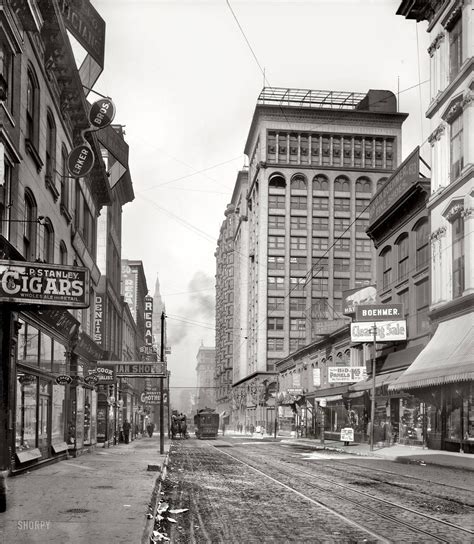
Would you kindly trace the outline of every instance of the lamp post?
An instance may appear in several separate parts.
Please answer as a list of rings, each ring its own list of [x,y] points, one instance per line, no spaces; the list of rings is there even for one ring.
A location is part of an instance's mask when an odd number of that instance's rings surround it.
[[[373,451],[374,447],[374,430],[375,408],[375,393],[376,389],[375,384],[376,362],[376,341],[377,327],[374,321],[373,328],[373,342],[372,365],[372,383],[371,406],[371,417],[370,440],[370,451]]]
[[[160,376],[160,454],[164,454],[164,382],[164,378]],[[160,356],[160,360],[163,364],[164,360],[164,339],[165,319],[166,317],[164,311],[162,311],[161,316],[161,333]]]

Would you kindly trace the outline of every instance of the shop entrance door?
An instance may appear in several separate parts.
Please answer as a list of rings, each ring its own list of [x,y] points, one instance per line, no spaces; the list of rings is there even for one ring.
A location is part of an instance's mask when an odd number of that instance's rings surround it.
[[[51,439],[51,385],[49,381],[40,378],[39,383],[39,392],[38,415],[38,446],[44,459],[51,455],[50,449]]]
[[[400,400],[397,398],[391,398],[390,401],[390,416],[392,431],[392,443],[399,443],[400,417]]]

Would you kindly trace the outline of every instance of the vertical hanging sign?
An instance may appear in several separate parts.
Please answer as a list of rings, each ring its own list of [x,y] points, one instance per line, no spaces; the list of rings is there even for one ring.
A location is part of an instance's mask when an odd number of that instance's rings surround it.
[[[145,346],[152,348],[153,344],[152,318],[153,314],[153,298],[150,296],[145,296],[145,310],[144,314],[145,328]]]

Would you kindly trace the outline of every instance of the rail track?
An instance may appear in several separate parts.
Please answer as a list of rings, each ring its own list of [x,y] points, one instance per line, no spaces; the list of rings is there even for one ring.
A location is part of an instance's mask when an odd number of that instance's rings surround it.
[[[334,477],[326,477],[319,473],[303,469],[296,464],[271,456],[271,461],[265,458],[259,453],[233,447],[233,453],[217,448],[222,454],[247,467],[264,477],[292,492],[302,498],[331,512],[343,521],[365,531],[370,538],[374,537],[383,542],[443,542],[449,544],[466,544],[474,541],[474,531],[385,498],[379,497],[345,483],[338,482]]]

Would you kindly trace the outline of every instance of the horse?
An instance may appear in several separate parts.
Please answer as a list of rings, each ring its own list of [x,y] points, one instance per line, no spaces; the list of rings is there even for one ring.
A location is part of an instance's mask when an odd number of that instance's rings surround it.
[[[187,425],[185,417],[177,418],[179,417],[173,417],[171,425],[171,429],[172,439],[175,439],[179,433],[180,438],[188,438],[187,429]]]

